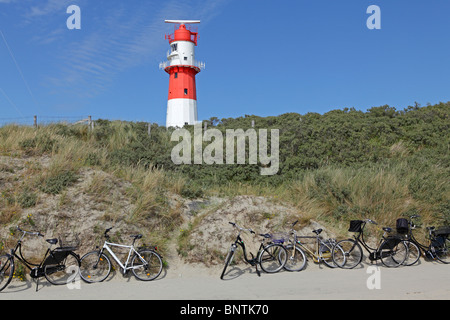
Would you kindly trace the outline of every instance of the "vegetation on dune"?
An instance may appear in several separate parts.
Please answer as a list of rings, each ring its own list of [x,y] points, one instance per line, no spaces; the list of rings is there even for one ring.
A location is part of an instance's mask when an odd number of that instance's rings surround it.
[[[0,223],[4,224],[13,220],[25,208],[33,207],[39,200],[39,194],[63,194],[66,188],[77,183],[82,168],[92,168],[104,171],[130,183],[126,193],[135,207],[127,219],[144,225],[151,230],[157,230],[163,239],[180,225],[182,219],[178,209],[170,206],[168,197],[173,193],[188,199],[213,195],[228,196],[247,194],[265,196],[288,203],[297,208],[307,217],[332,223],[344,230],[351,219],[370,218],[382,224],[391,224],[400,216],[415,212],[421,214],[424,223],[450,224],[450,102],[422,107],[416,105],[400,111],[388,106],[374,107],[365,112],[350,109],[334,110],[324,114],[310,113],[303,115],[292,113],[268,117],[248,116],[224,119],[211,118],[207,122],[208,128],[215,128],[225,134],[226,129],[250,129],[254,120],[254,129],[280,129],[280,165],[278,173],[272,176],[261,176],[259,164],[195,165],[175,165],[171,159],[171,150],[178,143],[171,141],[172,130],[153,124],[149,136],[147,124],[118,121],[97,120],[93,131],[83,125],[53,124],[36,128],[8,125],[0,128],[0,155],[12,157],[37,156],[49,156],[51,161],[48,167],[30,166],[13,188],[5,187],[1,180]],[[100,198],[108,186],[95,179],[86,191]],[[0,164],[0,172],[15,171],[6,164]],[[193,127],[187,127],[192,133]]]

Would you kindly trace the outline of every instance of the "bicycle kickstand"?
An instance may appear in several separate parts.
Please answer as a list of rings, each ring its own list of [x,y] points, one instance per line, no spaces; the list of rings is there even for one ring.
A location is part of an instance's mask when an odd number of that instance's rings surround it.
[[[261,274],[259,270],[258,269],[258,264],[255,265],[256,272],[259,278],[261,275]]]

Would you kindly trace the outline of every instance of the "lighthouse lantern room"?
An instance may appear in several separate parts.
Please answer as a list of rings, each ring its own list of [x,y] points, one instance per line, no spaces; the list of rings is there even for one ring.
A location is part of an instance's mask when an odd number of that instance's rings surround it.
[[[195,61],[195,46],[197,46],[198,32],[188,25],[200,23],[200,20],[166,20],[165,23],[172,23],[176,24],[174,33],[166,36],[166,40],[169,40],[170,49],[167,54],[167,61],[160,63],[160,68],[165,70],[169,75],[169,88],[167,108],[166,127],[182,127],[187,124],[192,125],[197,124],[197,101],[195,77],[206,65],[202,62]]]

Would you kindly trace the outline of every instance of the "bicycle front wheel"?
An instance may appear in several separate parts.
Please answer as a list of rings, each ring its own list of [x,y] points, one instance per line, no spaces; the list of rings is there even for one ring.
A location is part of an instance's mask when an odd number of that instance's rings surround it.
[[[350,269],[354,268],[362,262],[363,254],[361,246],[355,241],[351,239],[341,240],[333,247],[332,252],[332,258],[335,265],[341,268]]]
[[[80,275],[83,280],[88,283],[101,282],[105,280],[109,275],[111,271],[111,263],[109,258],[104,254],[98,251],[93,251],[88,253],[81,258]]]
[[[403,261],[403,265],[407,266],[411,266],[418,262],[419,259],[421,254],[420,248],[413,242],[408,240],[409,241],[405,241],[405,244],[407,248],[407,256],[404,262]]]
[[[131,263],[132,271],[135,277],[140,280],[145,281],[150,281],[155,279],[162,273],[163,264],[161,256],[156,252],[152,250],[148,249],[144,249],[135,254]]]
[[[286,263],[288,255],[285,247],[279,244],[270,244],[265,247],[260,254],[259,259],[259,264],[261,267],[261,269],[267,273],[275,273],[279,271],[283,268]]]
[[[44,273],[45,277],[51,284],[56,285],[62,285],[67,284],[75,280],[79,274],[80,264],[80,260],[76,254],[72,252],[69,252],[64,260],[58,263],[52,263],[44,265]]]
[[[7,255],[3,255],[1,256],[0,257],[0,291],[4,290],[12,280],[14,272],[14,260],[11,256]]]
[[[287,260],[285,266],[284,264],[284,269],[288,271],[299,271],[303,270],[306,264],[306,256],[302,249],[296,245],[290,244],[285,247],[285,248],[287,252]]]

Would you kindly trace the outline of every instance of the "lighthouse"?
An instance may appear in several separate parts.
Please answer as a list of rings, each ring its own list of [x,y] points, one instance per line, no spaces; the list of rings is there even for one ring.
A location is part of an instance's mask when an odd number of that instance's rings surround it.
[[[174,33],[165,37],[169,42],[170,48],[167,54],[167,61],[160,63],[160,68],[165,70],[169,75],[169,86],[166,121],[166,127],[182,127],[187,124],[192,125],[196,124],[198,120],[197,111],[197,105],[196,84],[195,77],[206,65],[202,62],[195,61],[195,46],[197,46],[198,34],[190,25],[200,23],[200,20],[165,20],[166,23],[175,23],[175,28]]]

